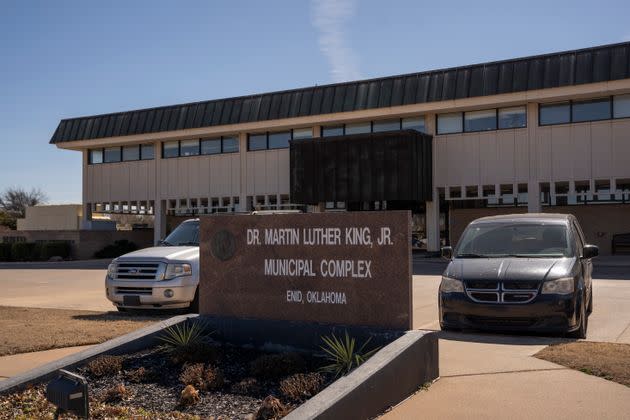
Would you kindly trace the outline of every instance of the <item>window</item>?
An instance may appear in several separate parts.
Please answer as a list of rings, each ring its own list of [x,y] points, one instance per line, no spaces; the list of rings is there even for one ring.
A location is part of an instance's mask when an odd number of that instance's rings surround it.
[[[132,161],[139,160],[140,158],[140,149],[138,145],[134,145],[136,146],[124,146],[122,150],[122,157],[123,161]]]
[[[121,148],[119,147],[111,147],[109,148],[105,148],[104,151],[104,162],[106,163],[119,162],[121,161]]]
[[[565,123],[569,123],[571,118],[570,103],[566,102],[564,103],[560,103],[544,105],[540,105],[539,110],[539,121],[540,125],[561,124]]]
[[[201,155],[220,154],[221,152],[221,139],[220,138],[216,139],[205,139],[201,141]]]
[[[239,150],[239,142],[237,137],[223,137],[222,140],[222,153],[231,153],[238,152]]]
[[[578,102],[572,102],[572,122],[578,122],[602,120],[611,118],[611,102],[609,98],[601,99]]]
[[[312,138],[313,136],[313,132],[312,128],[309,127],[307,128],[294,129],[293,132],[293,139],[305,139]]]
[[[400,130],[401,124],[400,119],[392,120],[373,121],[373,132],[378,132],[393,131]]]
[[[525,106],[515,107],[505,108],[499,109],[498,114],[498,128],[500,129],[519,128],[526,127],[527,123],[526,108]]]
[[[163,145],[163,158],[171,158],[178,157],[179,155],[179,142],[177,141],[172,141],[170,142],[164,142]]]
[[[462,113],[450,113],[446,114],[439,114],[437,117],[437,134],[444,134],[457,133],[462,132]]]
[[[289,141],[291,138],[291,133],[290,131],[284,132],[268,133],[268,148],[272,149],[289,148]]]
[[[261,150],[265,150],[267,147],[267,137],[266,133],[264,134],[250,134],[248,140],[248,150],[252,151]]]
[[[613,97],[613,107],[614,113],[613,118],[621,118],[630,117],[630,94],[626,95],[621,95]]]
[[[180,156],[192,156],[199,155],[199,140],[186,140],[180,142]]]
[[[93,149],[89,151],[89,163],[92,164],[98,164],[103,163],[103,150],[101,149]]]
[[[401,126],[402,129],[412,129],[421,132],[425,132],[425,120],[423,115],[419,117],[415,117],[407,118],[402,119]]]
[[[152,144],[145,144],[141,145],[141,159],[144,160],[150,160],[154,159],[154,145]]]
[[[372,129],[372,125],[369,121],[367,122],[356,123],[350,124],[346,124],[345,127],[345,134],[347,135],[367,133],[370,133]]]
[[[322,137],[336,136],[340,136],[344,135],[344,126],[342,125],[340,126],[331,126],[325,127],[325,126],[321,128]]]
[[[497,126],[496,115],[496,109],[490,110],[476,111],[466,112],[464,115],[464,128],[466,132],[485,131],[492,130],[496,130]]]

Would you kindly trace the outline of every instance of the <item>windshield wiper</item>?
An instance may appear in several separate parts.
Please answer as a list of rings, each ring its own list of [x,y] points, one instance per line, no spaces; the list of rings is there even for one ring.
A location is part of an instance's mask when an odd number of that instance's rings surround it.
[[[178,243],[178,246],[199,246],[199,244],[198,242],[194,242],[190,241],[191,242],[184,242]]]
[[[162,246],[173,246],[172,244],[165,240],[162,240],[158,243]]]

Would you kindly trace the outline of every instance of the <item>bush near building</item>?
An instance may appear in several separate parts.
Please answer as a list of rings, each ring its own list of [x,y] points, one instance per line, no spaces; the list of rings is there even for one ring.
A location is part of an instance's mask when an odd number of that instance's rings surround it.
[[[53,257],[60,257],[67,260],[71,255],[71,246],[69,242],[45,242],[41,243],[29,242],[19,242],[15,243],[0,243],[0,261],[46,261]]]
[[[137,245],[134,243],[124,239],[115,241],[113,245],[108,245],[104,248],[94,254],[94,258],[115,258],[138,249]]]
[[[39,259],[39,247],[37,243],[29,242],[18,242],[12,244],[11,251],[11,257],[13,261],[34,261]]]
[[[10,261],[11,259],[11,250],[12,244],[6,243],[0,243],[0,261]]]

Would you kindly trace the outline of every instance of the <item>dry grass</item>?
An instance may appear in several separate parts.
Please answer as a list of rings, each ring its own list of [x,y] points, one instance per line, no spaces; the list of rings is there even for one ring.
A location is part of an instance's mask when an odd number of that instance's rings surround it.
[[[72,310],[8,307],[0,306],[0,356],[74,346],[96,344],[127,333],[158,321],[167,317],[166,315],[156,316],[142,316],[134,314],[120,314],[112,312],[97,312]]]
[[[575,342],[565,343],[549,346],[537,353],[536,357],[593,375],[607,379],[630,387],[630,344],[577,341]]]

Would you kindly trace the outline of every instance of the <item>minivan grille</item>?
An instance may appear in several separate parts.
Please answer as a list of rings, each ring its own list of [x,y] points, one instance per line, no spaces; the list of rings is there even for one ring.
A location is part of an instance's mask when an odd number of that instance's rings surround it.
[[[467,280],[465,283],[467,295],[474,301],[480,303],[501,303],[510,304],[531,302],[538,295],[539,282],[533,281],[498,281],[476,280]]]
[[[161,268],[162,264],[158,262],[153,263],[131,262],[128,263],[122,262],[117,264],[116,279],[121,280],[156,280],[163,271]]]

